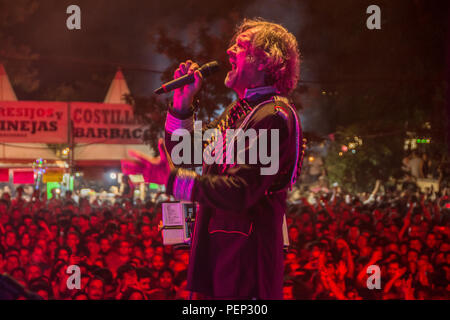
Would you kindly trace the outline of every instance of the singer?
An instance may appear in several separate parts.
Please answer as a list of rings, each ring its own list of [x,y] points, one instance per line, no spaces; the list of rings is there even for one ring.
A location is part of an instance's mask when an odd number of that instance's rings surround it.
[[[166,121],[165,146],[161,140],[159,146],[160,158],[151,158],[136,152],[129,153],[137,160],[122,161],[122,170],[126,173],[141,173],[157,183],[165,184],[167,193],[180,200],[196,201],[201,209],[197,213],[192,241],[188,274],[188,289],[207,299],[282,299],[283,275],[283,254],[282,223],[286,208],[287,189],[295,182],[300,170],[303,156],[302,132],[296,112],[287,97],[298,83],[300,59],[297,41],[293,35],[280,25],[259,19],[246,19],[238,26],[232,44],[227,51],[231,68],[225,79],[225,85],[236,92],[238,99],[226,108],[222,115],[208,125],[204,129],[216,128],[217,134],[223,135],[226,129],[259,130],[279,130],[279,171],[274,175],[261,175],[260,168],[265,165],[259,160],[256,164],[226,163],[203,164],[203,175],[198,175],[193,171],[172,166],[169,155],[176,144],[171,138],[179,128],[192,132],[194,125],[193,99],[201,88],[203,77],[198,70],[198,64],[189,60],[180,64],[174,75],[174,79],[193,73],[196,81],[174,91],[173,103],[169,108]],[[245,155],[249,148],[259,140],[257,135],[256,140],[247,141],[244,150],[237,150]],[[208,149],[217,139],[213,138],[203,146]]]

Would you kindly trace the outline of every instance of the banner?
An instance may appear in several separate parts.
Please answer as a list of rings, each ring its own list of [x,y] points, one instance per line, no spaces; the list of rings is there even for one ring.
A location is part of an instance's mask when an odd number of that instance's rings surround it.
[[[73,134],[75,143],[91,143],[114,144],[138,144],[142,143],[142,139],[149,133],[148,128],[138,121],[133,116],[133,111],[131,106],[126,104],[111,104],[74,102],[70,104],[71,108],[71,116],[74,126]]]
[[[48,170],[43,174],[43,181],[44,183],[53,182],[57,182],[59,183],[63,181],[63,177],[64,171],[62,170],[50,170],[46,169]]]
[[[9,182],[9,169],[7,168],[0,168],[0,182]]]
[[[68,143],[68,114],[69,106],[67,102],[0,101],[0,142],[33,143]],[[110,104],[83,102],[70,102],[71,117],[74,126],[73,131],[74,143],[85,144],[97,143],[102,144],[141,144],[144,137],[149,134],[148,128],[134,118],[132,107],[126,104]]]
[[[0,101],[0,142],[35,143],[67,143],[67,127],[68,122],[67,115],[67,103],[57,102],[12,101]]]
[[[35,180],[34,179],[34,171],[32,170],[14,170],[13,175],[13,184],[34,184]]]

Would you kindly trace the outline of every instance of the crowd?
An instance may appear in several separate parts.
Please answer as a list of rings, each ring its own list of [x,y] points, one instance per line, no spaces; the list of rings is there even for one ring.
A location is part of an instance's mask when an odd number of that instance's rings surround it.
[[[440,192],[422,193],[416,189],[399,189],[387,188],[383,194],[378,194],[382,188],[376,187],[372,194],[349,195],[334,187],[332,191],[302,198],[291,205],[287,216],[288,232],[291,243],[285,259],[285,299],[337,299],[341,300],[390,299],[450,299],[450,253],[449,249],[450,223],[450,189],[445,188]],[[376,280],[379,275],[379,286]]]
[[[406,154],[402,161],[402,169],[404,173],[413,177],[416,179],[424,178],[435,179],[440,179],[443,174],[442,160],[440,164],[437,156],[431,157],[426,152],[420,153],[416,150],[414,150],[411,152]]]
[[[284,299],[446,299],[450,298],[449,203],[450,189],[444,188],[442,192],[425,194],[409,189],[404,191],[386,190],[381,194],[377,188],[372,195],[349,195],[334,187],[331,191],[306,194],[289,203],[287,221],[290,244],[285,255],[285,276]],[[24,201],[20,186],[13,198],[5,191],[0,200],[0,274],[7,274],[23,287],[45,299],[149,299],[189,299],[189,293],[186,289],[186,275],[189,258],[189,250],[162,245],[161,232],[157,229],[161,219],[161,205],[157,203],[136,201],[123,198],[112,204],[106,201],[92,203],[81,197],[76,203],[70,191],[60,198],[56,194],[48,201],[36,191],[30,201]],[[368,289],[368,266],[379,266],[380,287]],[[68,286],[73,270],[67,268],[71,265],[79,265],[81,277],[79,289]]]
[[[20,187],[15,198],[11,199],[8,193],[3,193],[0,203],[0,273],[6,273],[28,290],[36,293],[45,299],[181,299],[188,299],[188,293],[185,289],[186,283],[186,271],[189,259],[189,250],[176,250],[171,246],[163,246],[158,226],[161,219],[161,206],[155,206],[152,202],[142,203],[138,200],[134,205],[126,198],[120,199],[112,205],[107,202],[90,204],[86,198],[80,198],[78,204],[74,201],[71,192],[67,192],[63,198],[54,197],[48,201],[42,200],[37,191],[31,201],[23,201]],[[80,288],[69,289],[67,281],[74,271],[67,268],[71,265],[78,265],[81,275]]]

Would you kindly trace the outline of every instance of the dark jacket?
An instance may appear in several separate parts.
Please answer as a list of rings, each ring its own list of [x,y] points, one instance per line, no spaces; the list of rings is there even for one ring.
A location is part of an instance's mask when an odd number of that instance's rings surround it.
[[[282,228],[283,216],[286,211],[286,191],[297,171],[295,166],[300,166],[303,151],[301,129],[293,110],[284,102],[276,100],[271,95],[257,97],[246,102],[252,107],[258,106],[251,114],[240,118],[231,128],[237,128],[245,121],[242,129],[279,129],[279,169],[276,175],[261,175],[262,164],[221,164],[203,165],[203,172],[201,176],[179,169],[173,171],[167,185],[167,193],[199,203],[191,247],[190,263],[188,271],[188,289],[217,299],[282,299],[283,277],[283,247]],[[212,128],[231,112],[236,103],[229,105],[220,117],[204,128]],[[171,141],[171,130],[166,130],[166,144],[169,154],[176,143]],[[248,152],[249,142],[244,152]]]

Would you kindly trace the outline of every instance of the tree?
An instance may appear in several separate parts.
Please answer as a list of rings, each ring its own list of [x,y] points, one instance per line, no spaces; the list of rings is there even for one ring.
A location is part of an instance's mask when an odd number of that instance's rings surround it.
[[[326,162],[326,167],[332,181],[338,181],[351,190],[370,190],[375,180],[399,175],[406,131],[420,133],[426,123],[430,123],[433,146],[442,150],[446,129],[444,120],[445,114],[443,94],[446,86],[442,72],[445,54],[446,7],[433,5],[426,1],[419,0],[412,3],[407,1],[378,1],[382,19],[381,30],[370,30],[365,27],[366,17],[365,10],[371,1],[341,1],[339,5],[326,5],[325,1],[306,1],[306,9],[314,16],[305,23],[300,33],[305,58],[321,86],[320,95],[314,97],[318,105],[327,111],[321,114],[320,120],[331,125],[330,131],[322,134],[336,133],[336,141],[332,143]],[[354,152],[342,152],[341,148],[356,136],[363,140],[363,145],[358,147]]]
[[[401,163],[403,152],[403,136],[397,132],[386,132],[383,134],[368,134],[372,128],[367,128],[366,133],[361,134],[363,130],[357,125],[353,125],[345,128],[340,127],[335,136],[335,141],[331,145],[325,160],[325,164],[330,182],[337,182],[347,190],[360,192],[371,190],[376,180],[387,181],[389,177],[399,178],[401,174],[400,166],[395,165]]]

